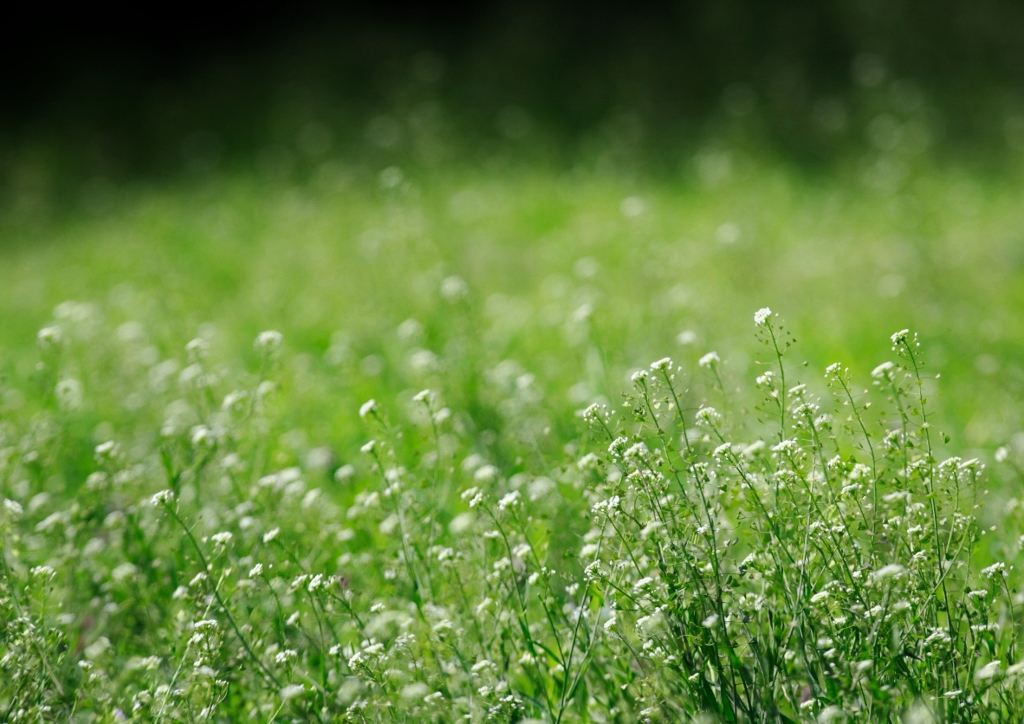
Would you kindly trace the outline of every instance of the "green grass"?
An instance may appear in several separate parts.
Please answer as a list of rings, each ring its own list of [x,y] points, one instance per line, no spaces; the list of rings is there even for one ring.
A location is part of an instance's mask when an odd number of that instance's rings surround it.
[[[11,502],[0,519],[4,588],[0,596],[0,710],[10,719],[150,720],[316,719],[628,721],[713,714],[727,721],[864,720],[1012,721],[1023,710],[1014,665],[1018,622],[1014,493],[1024,375],[1024,218],[1015,184],[921,163],[887,191],[855,167],[816,177],[775,162],[736,156],[726,177],[689,170],[675,181],[529,167],[384,170],[326,164],[297,182],[241,173],[117,190],[100,209],[43,218],[15,208],[4,213],[0,274],[0,496]],[[753,312],[769,305],[787,321],[786,391],[778,387],[776,349],[756,343]],[[849,398],[862,412],[869,438],[827,387],[824,368],[837,360],[852,369]],[[668,355],[676,377],[642,382],[630,375]],[[950,455],[986,461],[1008,444],[975,490],[977,466],[938,465]],[[600,506],[616,495],[628,520],[612,531]],[[895,345],[888,335],[908,327],[919,334],[923,349]],[[695,429],[699,406],[714,405],[726,421]],[[596,401],[614,413],[604,426],[577,413]],[[802,418],[809,403],[833,413],[832,424]],[[1000,561],[1010,570],[1004,584],[978,570]],[[283,346],[252,344],[268,328],[283,333]],[[869,373],[884,360],[903,361],[890,378]],[[646,492],[631,476],[646,470],[661,488]],[[46,326],[60,327],[59,340],[36,338]],[[974,497],[990,501],[975,522]],[[937,652],[935,629],[952,632]],[[721,363],[697,365],[713,349]],[[742,453],[758,439],[765,452]]]

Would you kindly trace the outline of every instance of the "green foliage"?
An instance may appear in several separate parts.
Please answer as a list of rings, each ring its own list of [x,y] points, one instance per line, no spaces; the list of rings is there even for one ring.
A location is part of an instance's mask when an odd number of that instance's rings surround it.
[[[1022,519],[1017,502],[998,515],[1002,532],[994,537],[978,523],[982,462],[938,455],[918,340],[905,330],[891,336],[895,360],[875,367],[871,396],[859,395],[850,372],[837,363],[827,368],[828,402],[815,396],[813,380],[796,384],[785,359],[793,340],[768,308],[756,312],[755,328],[768,353],[755,384],[763,401],[751,410],[727,391],[718,354],[705,354],[691,377],[668,357],[634,373],[620,415],[597,402],[582,410],[578,438],[554,456],[538,444],[536,379],[508,363],[491,370],[479,398],[513,438],[501,444],[476,429],[476,418],[432,390],[400,395],[401,404],[363,403],[358,412],[369,438],[357,455],[308,445],[298,461],[285,448],[299,433],[281,434],[282,378],[293,361],[275,330],[258,334],[248,370],[211,363],[207,339],[189,341],[181,364],[156,359],[138,326],[109,331],[95,306],[68,303],[40,333],[33,403],[4,418],[0,472],[3,477],[0,703],[8,720],[195,721],[250,718],[283,721],[673,721],[709,716],[718,721],[1012,721],[1024,712],[1023,664],[1018,663],[1019,597],[1013,586]],[[106,394],[147,392],[130,405],[138,422],[82,457],[81,428],[100,384]],[[449,278],[442,291],[457,301],[466,286]]]
[[[0,215],[9,245],[0,269],[0,716],[7,720],[146,721],[240,720],[558,721],[1017,721],[1021,715],[1018,576],[1022,511],[1013,486],[1020,478],[1021,278],[1019,191],[903,158],[899,179],[870,166],[817,180],[720,148],[706,148],[679,181],[657,185],[582,168],[565,175],[510,166],[503,172],[360,166],[326,160],[306,178],[212,175],[177,188],[123,188],[94,216]],[[909,331],[892,336],[892,361],[878,365],[885,329],[925,329],[925,359]],[[761,308],[749,339],[750,312],[766,301],[790,311],[790,323]]]

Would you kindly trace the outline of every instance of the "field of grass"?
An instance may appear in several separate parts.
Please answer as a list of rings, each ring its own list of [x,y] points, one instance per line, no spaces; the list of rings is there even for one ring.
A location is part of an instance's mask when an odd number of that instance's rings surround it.
[[[876,162],[816,174],[767,158],[707,150],[672,179],[528,165],[374,167],[327,162],[292,176],[230,172],[89,192],[83,204],[56,214],[12,203],[0,219],[0,578],[0,716],[4,720],[275,721],[679,721],[1015,721],[1024,711],[1017,642],[1020,633],[1018,463],[1024,456],[1024,213],[1017,183],[936,165]]]

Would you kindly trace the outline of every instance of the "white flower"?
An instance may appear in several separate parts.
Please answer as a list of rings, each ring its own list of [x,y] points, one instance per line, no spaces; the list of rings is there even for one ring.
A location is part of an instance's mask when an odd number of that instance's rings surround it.
[[[280,348],[283,341],[283,336],[280,332],[273,330],[268,330],[260,333],[257,337],[254,344],[255,348],[260,351],[266,353],[271,353],[275,352]]]
[[[301,695],[305,693],[305,689],[303,685],[299,684],[292,684],[284,687],[280,690],[279,695],[282,700],[287,700]]]
[[[163,490],[153,495],[151,499],[152,506],[157,506],[161,504],[168,504],[174,500],[174,493],[170,490]]]
[[[512,491],[504,496],[499,502],[497,506],[499,510],[503,511],[510,507],[513,507],[517,504],[521,497],[519,491]]]
[[[414,682],[403,687],[401,691],[401,697],[405,699],[420,699],[426,696],[430,691],[429,687],[425,684],[421,682]]]
[[[365,454],[369,454],[373,452],[377,444],[377,440],[370,440],[361,447],[360,451]]]
[[[216,442],[215,432],[205,425],[200,424],[193,427],[190,432],[190,439],[193,446],[199,448],[212,448]]]
[[[223,531],[225,532],[220,532],[211,536],[211,540],[212,540],[217,544],[226,546],[232,540],[233,536],[231,532]]]
[[[719,618],[718,614],[712,614],[705,618],[702,623],[702,626],[706,628],[711,628],[715,626],[718,622]]]
[[[240,412],[244,409],[244,403],[250,394],[244,390],[235,390],[226,395],[222,403],[222,409],[229,411]]]
[[[706,425],[709,426],[713,426],[721,419],[721,415],[712,407],[702,407],[695,413],[695,421],[698,426]]]
[[[898,345],[905,342],[909,334],[909,329],[903,329],[891,335],[891,340],[894,345]]]
[[[672,358],[666,357],[651,364],[650,367],[652,371],[665,371],[671,368],[673,364]]]
[[[60,327],[56,326],[48,326],[39,330],[37,337],[37,342],[42,349],[50,349],[57,346],[61,342],[62,334]]]
[[[359,411],[359,415],[361,418],[365,418],[369,415],[377,411],[378,407],[375,399],[370,399],[361,406]]]
[[[76,409],[82,406],[83,400],[83,386],[78,380],[71,378],[67,378],[58,382],[55,388],[55,394],[62,408],[67,409]]]
[[[998,562],[988,567],[984,568],[981,572],[986,578],[991,579],[996,575],[1000,575],[1006,578],[1006,567],[1004,562]]]
[[[886,361],[877,366],[871,373],[872,377],[879,379],[888,376],[895,366],[891,361]]]
[[[716,351],[711,351],[702,356],[698,361],[698,365],[703,368],[713,368],[720,363],[720,358]]]
[[[497,467],[488,464],[482,466],[476,470],[473,477],[475,482],[492,482],[500,476],[500,472]]]
[[[999,660],[993,660],[978,670],[975,674],[975,679],[978,681],[984,681],[998,676],[1002,674]]]
[[[49,566],[44,565],[40,566],[37,566],[30,569],[30,574],[35,577],[51,578],[55,576],[55,572],[53,568]]]
[[[1009,677],[1019,675],[1024,669],[1024,662],[1019,662],[1008,667],[1005,672],[1005,675]]]
[[[892,563],[874,571],[870,575],[870,580],[876,583],[887,580],[901,577],[906,573],[906,569],[902,566],[898,564]]]
[[[1006,446],[1002,446],[996,450],[994,456],[996,461],[1001,463],[1006,461],[1009,457],[1009,450]]]
[[[256,563],[250,570],[248,574],[250,578],[254,578],[262,575],[264,569],[262,563]]]
[[[429,403],[431,394],[431,390],[427,389],[424,389],[419,392],[413,397],[413,401],[420,403]]]
[[[767,307],[758,310],[754,315],[755,326],[762,326],[766,324],[772,313],[771,309]]]
[[[107,441],[100,444],[95,447],[95,455],[98,460],[113,458],[117,452],[117,443],[113,441]]]
[[[835,705],[830,705],[820,712],[817,718],[818,724],[828,724],[840,718],[845,716],[844,710]]]
[[[770,449],[775,452],[786,453],[796,453],[799,449],[799,445],[797,441],[792,439],[786,439],[777,444]]]
[[[465,280],[455,274],[446,278],[442,282],[440,291],[442,296],[449,302],[455,302],[466,297],[469,292],[469,287]]]
[[[263,536],[263,541],[265,544],[270,542],[276,538],[280,532],[280,527],[275,527]]]

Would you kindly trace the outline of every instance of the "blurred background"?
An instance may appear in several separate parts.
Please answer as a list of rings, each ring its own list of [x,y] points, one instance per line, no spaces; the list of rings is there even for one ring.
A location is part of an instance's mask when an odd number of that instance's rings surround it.
[[[433,385],[470,409],[500,438],[502,414],[486,395],[501,364],[537,383],[538,418],[572,427],[572,410],[595,399],[616,400],[629,370],[669,353],[691,365],[711,348],[723,354],[730,386],[750,391],[758,354],[750,316],[762,305],[783,313],[798,340],[793,364],[805,362],[816,385],[825,364],[844,359],[867,387],[872,366],[890,356],[888,335],[904,326],[920,331],[945,427],[959,446],[984,452],[1006,443],[1022,448],[1024,372],[1024,4],[991,0],[809,0],[627,3],[563,2],[348,3],[189,8],[167,4],[137,12],[94,6],[26,9],[6,23],[0,83],[0,362],[11,380],[32,370],[35,333],[67,298],[93,305],[111,327],[139,321],[161,356],[177,354],[194,335],[208,335],[223,360],[247,354],[256,331],[280,328],[297,357],[292,397],[318,436],[357,439],[351,413],[362,399]],[[96,421],[123,416],[120,398],[97,402]]]
[[[462,2],[448,3],[270,3],[257,7],[214,5],[199,9],[159,3],[149,15],[87,4],[61,11],[23,9],[8,26],[4,46],[3,148],[8,187],[17,182],[12,172],[36,153],[54,174],[101,175],[112,182],[134,176],[249,162],[270,143],[314,157],[328,148],[344,153],[402,147],[424,164],[439,160],[428,145],[375,118],[383,114],[412,131],[436,128],[449,151],[477,161],[497,152],[503,142],[531,135],[530,156],[564,164],[592,162],[612,147],[637,165],[671,174],[710,134],[764,147],[804,165],[820,165],[874,151],[942,149],[945,157],[998,166],[1024,145],[1024,8],[1013,2],[836,1],[724,2]]]

